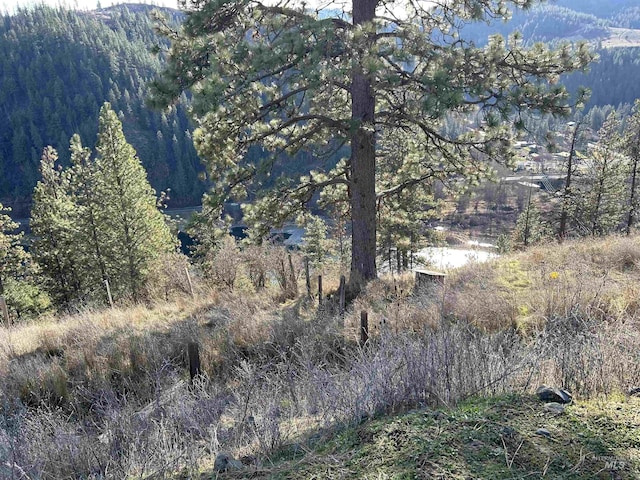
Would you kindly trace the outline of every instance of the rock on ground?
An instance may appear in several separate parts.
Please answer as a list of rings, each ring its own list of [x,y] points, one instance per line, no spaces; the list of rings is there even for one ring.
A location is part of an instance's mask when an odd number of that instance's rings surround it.
[[[216,457],[214,463],[214,471],[219,472],[224,472],[228,470],[234,469],[238,469],[243,467],[242,463],[229,454],[225,452],[220,452]]]
[[[572,402],[572,395],[568,391],[555,387],[550,387],[543,385],[537,389],[536,393],[541,401],[548,402],[554,402],[562,404],[567,404]]]
[[[545,411],[555,415],[558,415],[564,413],[565,409],[565,405],[560,403],[554,402],[549,402],[551,403],[546,403],[544,406]]]

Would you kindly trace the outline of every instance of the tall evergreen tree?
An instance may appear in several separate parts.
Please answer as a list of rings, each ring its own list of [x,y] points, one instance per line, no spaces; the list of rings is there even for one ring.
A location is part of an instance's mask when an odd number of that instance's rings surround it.
[[[625,128],[623,141],[624,151],[628,158],[629,189],[627,193],[626,234],[630,234],[637,218],[640,201],[638,189],[640,181],[640,99],[635,102],[631,116],[627,120]]]
[[[40,168],[41,178],[34,189],[30,225],[34,238],[32,250],[34,258],[40,267],[46,279],[47,289],[58,305],[70,305],[72,301],[83,297],[86,292],[86,284],[82,280],[81,264],[77,255],[78,243],[79,239],[75,229],[76,206],[70,194],[71,190],[68,173],[62,170],[56,163],[58,156],[56,150],[47,146],[43,151]]]
[[[5,299],[5,284],[10,276],[16,277],[23,268],[23,263],[26,259],[26,253],[20,244],[21,234],[14,233],[19,226],[6,214],[11,210],[6,208],[0,203],[0,302],[6,306]],[[0,309],[0,320],[9,323],[9,318],[2,318],[4,315],[3,309]]]
[[[516,227],[513,233],[513,245],[517,247],[527,247],[537,243],[544,239],[547,234],[548,230],[541,217],[540,211],[536,204],[529,198],[526,207],[519,216],[516,223]]]
[[[564,240],[567,234],[569,227],[569,223],[572,207],[575,203],[575,199],[572,190],[572,179],[576,172],[576,150],[579,136],[581,131],[584,127],[584,120],[581,118],[577,118],[569,133],[570,137],[569,152],[565,168],[566,175],[564,185],[562,191],[562,201],[558,233],[558,238],[561,243]]]
[[[70,174],[71,187],[76,208],[74,214],[74,221],[78,239],[77,246],[85,280],[96,289],[102,290],[102,284],[108,277],[105,253],[107,236],[101,224],[101,214],[104,208],[101,197],[97,194],[99,190],[96,163],[92,160],[90,149],[83,147],[79,135],[75,134],[71,139],[70,146],[72,168]]]
[[[303,251],[315,269],[319,269],[330,254],[332,249],[331,241],[327,239],[328,228],[326,223],[320,216],[310,215],[299,222],[305,227]]]
[[[105,237],[104,243],[108,274],[113,281],[114,293],[138,297],[143,286],[150,262],[160,254],[170,252],[175,246],[162,214],[157,207],[157,198],[147,179],[146,173],[139,160],[134,149],[125,139],[120,120],[107,102],[100,110],[95,179],[95,194],[103,206],[98,212],[100,227]]]
[[[281,154],[292,155],[306,148],[311,153],[351,146],[346,168],[323,177],[314,175],[283,186],[263,198],[270,206],[258,208],[272,220],[282,220],[313,198],[313,192],[338,183],[347,185],[351,211],[352,255],[350,283],[355,289],[376,276],[376,146],[384,126],[422,131],[430,157],[441,157],[441,164],[466,163],[483,155],[506,160],[512,155],[510,148],[511,131],[504,121],[511,118],[520,125],[517,110],[532,108],[548,112],[567,113],[567,94],[555,81],[562,73],[586,66],[593,57],[583,45],[574,51],[567,45],[553,50],[539,44],[527,50],[519,36],[493,36],[485,48],[460,37],[460,27],[467,22],[509,17],[506,4],[526,8],[535,3],[531,0],[458,0],[436,3],[370,0],[353,0],[345,11],[313,13],[304,2],[263,2],[252,0],[184,0],[188,16],[181,31],[164,28],[172,43],[168,64],[162,77],[153,84],[156,104],[165,106],[179,97],[185,88],[194,90],[194,112],[200,127],[193,137],[201,157],[205,159],[217,189],[207,199],[218,203],[227,197],[243,195],[254,177],[258,179]],[[441,126],[450,112],[477,112],[484,118],[477,131],[447,137]],[[261,162],[246,161],[246,152],[256,144],[273,155]],[[418,172],[404,183],[414,184],[424,173]]]
[[[625,169],[625,164],[622,154],[622,140],[620,136],[620,120],[614,110],[607,118],[603,126],[598,133],[599,139],[595,146],[591,149],[585,162],[587,169],[581,180],[579,187],[579,194],[576,198],[578,214],[588,229],[591,235],[605,235],[612,232],[618,228],[623,220],[625,191],[627,179]]]

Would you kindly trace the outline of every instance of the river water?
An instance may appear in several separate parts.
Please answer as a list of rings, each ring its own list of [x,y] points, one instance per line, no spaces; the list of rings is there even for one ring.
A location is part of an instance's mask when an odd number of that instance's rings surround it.
[[[439,270],[447,270],[460,267],[473,262],[480,263],[485,262],[500,256],[494,251],[489,250],[490,246],[485,244],[477,244],[477,242],[468,244],[464,247],[457,248],[447,247],[428,247],[421,250],[415,255],[425,262],[431,268]]]

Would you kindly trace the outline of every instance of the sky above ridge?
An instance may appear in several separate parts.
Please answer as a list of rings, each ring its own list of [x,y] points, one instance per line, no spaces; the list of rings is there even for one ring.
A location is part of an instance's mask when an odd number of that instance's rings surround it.
[[[44,4],[51,6],[63,6],[68,8],[86,10],[92,10],[97,8],[98,4],[102,7],[107,7],[114,4],[125,3],[138,3],[177,8],[177,0],[88,0],[0,0],[0,12],[5,13],[13,13],[17,7],[27,7],[35,5]]]
[[[17,7],[28,7],[36,5],[45,4],[51,6],[63,6],[67,8],[83,10],[94,10],[99,6],[103,8],[116,4],[127,3],[133,3],[178,8],[178,0],[0,0],[0,14],[14,13]],[[349,11],[351,4],[351,0],[301,0],[310,8],[322,10],[328,10]],[[391,6],[382,1],[376,11],[377,14],[396,16],[400,18],[404,17],[404,2],[389,2]],[[416,1],[424,7],[432,6],[434,2],[430,0],[418,0]],[[277,3],[281,0],[266,0],[266,3]]]

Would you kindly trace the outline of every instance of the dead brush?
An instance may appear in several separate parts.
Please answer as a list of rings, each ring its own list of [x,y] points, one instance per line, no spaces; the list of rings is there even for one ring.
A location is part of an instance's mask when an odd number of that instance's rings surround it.
[[[493,264],[477,264],[461,268],[450,276],[447,280],[447,286],[442,293],[443,313],[447,318],[465,322],[487,331],[496,331],[514,326],[518,313],[518,309],[513,300],[512,286],[503,284]]]
[[[539,334],[537,351],[541,362],[535,370],[534,383],[561,385],[573,392],[586,397],[606,393],[623,392],[640,381],[640,367],[638,367],[638,348],[640,348],[640,331],[636,327],[616,322],[610,323],[576,317],[555,319],[548,322],[545,329]]]
[[[452,405],[468,396],[532,391],[541,383],[563,386],[578,396],[609,393],[640,384],[640,331],[633,297],[637,289],[635,267],[629,267],[634,248],[619,238],[604,252],[583,244],[547,254],[539,249],[503,259],[505,265],[474,265],[447,277],[447,285],[412,295],[411,276],[374,281],[341,317],[313,302],[276,302],[281,289],[275,279],[263,289],[236,285],[234,291],[224,288],[212,297],[153,303],[153,310],[140,305],[99,312],[87,312],[38,325],[24,325],[1,332],[0,369],[4,375],[0,393],[0,477],[5,478],[169,478],[179,474],[194,478],[212,465],[218,451],[267,460],[277,448],[292,444],[304,446],[309,438],[344,424],[354,424],[375,415],[423,406]],[[184,348],[187,341],[199,342],[203,372],[190,386]],[[356,344],[360,310],[368,310],[372,333],[366,346]],[[535,317],[537,322],[526,331],[513,323]],[[605,265],[612,267],[604,282],[595,273]],[[590,265],[587,256],[600,263]]]
[[[29,446],[19,466],[37,476],[64,478],[72,473],[101,474],[109,478],[168,475],[179,470],[195,472],[202,462],[211,462],[219,450],[267,455],[312,429],[359,422],[364,417],[426,405],[451,405],[468,396],[534,389],[537,382],[553,380],[569,387],[598,391],[638,379],[637,359],[638,335],[617,335],[610,350],[594,355],[615,330],[602,329],[607,323],[587,325],[589,334],[579,339],[575,332],[584,330],[583,325],[550,323],[546,333],[533,341],[521,337],[512,329],[489,333],[460,322],[445,322],[432,329],[380,333],[364,349],[337,343],[342,336],[339,318],[314,319],[312,324],[295,316],[276,318],[269,340],[238,357],[227,357],[226,373],[206,377],[191,390],[176,364],[163,360],[146,376],[137,378],[137,385],[148,385],[147,402],[117,394],[120,389],[103,385],[103,396],[92,399],[94,428],[73,429],[72,416],[44,410],[30,413],[29,428],[22,428],[14,443]],[[165,357],[166,353],[139,345],[148,359]],[[615,349],[619,352],[615,360],[608,356]]]
[[[234,238],[230,235],[224,235],[219,244],[207,253],[201,265],[205,276],[213,282],[219,287],[233,290],[239,270],[242,266],[241,252]]]
[[[269,270],[270,249],[274,247],[266,245],[246,245],[242,251],[242,258],[247,268],[247,274],[255,290],[259,290],[264,288],[267,286]]]
[[[175,298],[181,297],[190,296],[192,291],[200,293],[201,288],[200,275],[190,264],[188,257],[179,253],[174,252],[162,256],[158,258],[151,264],[143,290],[143,296],[148,301],[168,301]]]

